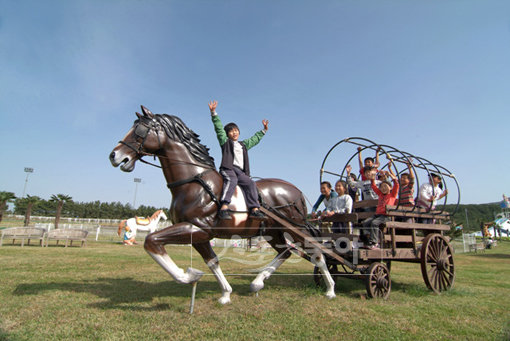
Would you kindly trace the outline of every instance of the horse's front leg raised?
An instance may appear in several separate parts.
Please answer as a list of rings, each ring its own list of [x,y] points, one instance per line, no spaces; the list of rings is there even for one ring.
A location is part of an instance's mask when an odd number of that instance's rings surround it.
[[[166,252],[164,245],[169,244],[191,244],[200,254],[217,279],[222,290],[222,297],[218,300],[222,304],[230,303],[230,296],[232,289],[221,270],[218,260],[209,242],[211,238],[207,232],[190,223],[179,223],[162,230],[149,234],[146,238],[144,248],[154,260],[178,282],[187,284],[196,282],[202,277],[203,272],[189,267],[185,272],[175,264]]]
[[[196,226],[190,223],[179,223],[150,234],[145,238],[144,248],[155,261],[179,283],[190,284],[198,281],[203,275],[202,271],[192,268],[188,268],[186,272],[175,264],[166,251],[164,246],[167,244],[189,244],[209,241],[210,237],[208,233]]]

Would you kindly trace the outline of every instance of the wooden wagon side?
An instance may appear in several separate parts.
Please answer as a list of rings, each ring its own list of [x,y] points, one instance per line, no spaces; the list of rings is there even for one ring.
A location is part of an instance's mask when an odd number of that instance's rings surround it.
[[[356,234],[322,233],[321,242],[327,247],[347,260],[353,266],[348,269],[342,264],[343,271],[338,270],[338,263],[330,257],[328,267],[332,275],[341,275],[353,278],[362,278],[366,281],[368,296],[373,297],[388,297],[391,290],[391,282],[390,273],[392,261],[399,261],[420,263],[423,279],[429,289],[437,293],[447,290],[453,286],[455,278],[455,272],[453,258],[453,250],[443,232],[450,230],[450,226],[446,224],[450,217],[447,212],[427,212],[421,209],[415,208],[388,206],[386,212],[390,220],[380,227],[381,248],[371,250],[360,248],[359,240],[360,236]],[[354,227],[359,227],[364,219],[373,216],[374,212],[368,212],[363,210],[378,205],[376,200],[354,202],[354,210],[362,210],[351,214],[336,214],[323,220],[325,222],[351,222]],[[350,241],[350,245],[347,249],[343,246],[339,252],[339,240]],[[320,285],[322,280],[317,268],[315,272],[315,282]],[[433,224],[418,223],[424,219],[435,219]]]

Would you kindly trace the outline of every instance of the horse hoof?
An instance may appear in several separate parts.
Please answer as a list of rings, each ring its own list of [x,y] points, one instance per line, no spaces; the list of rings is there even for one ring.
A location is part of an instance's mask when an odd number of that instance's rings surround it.
[[[223,305],[231,303],[230,297],[223,296],[217,301],[222,305]]]
[[[186,272],[187,273],[188,281],[186,281],[190,284],[197,282],[204,274],[205,273],[201,271],[193,268],[188,268]]]
[[[255,282],[255,281],[250,284],[250,291],[255,293],[259,291],[264,288],[264,283],[262,281],[258,282]]]
[[[326,293],[326,297],[329,299],[332,299],[336,297],[336,295],[333,291],[332,293]]]

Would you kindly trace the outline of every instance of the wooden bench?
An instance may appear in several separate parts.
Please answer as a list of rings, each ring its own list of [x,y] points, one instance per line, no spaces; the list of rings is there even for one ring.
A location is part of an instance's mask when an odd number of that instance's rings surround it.
[[[54,229],[49,232],[46,239],[46,246],[47,248],[50,240],[56,240],[56,244],[57,246],[60,240],[65,240],[65,247],[67,247],[70,240],[70,246],[72,246],[73,241],[81,241],[81,247],[86,246],[87,238],[89,232],[85,230],[77,229]]]
[[[1,230],[0,246],[2,246],[4,238],[13,240],[12,244],[14,244],[16,240],[21,240],[21,246],[23,247],[26,239],[30,245],[30,240],[34,239],[39,241],[40,245],[43,246],[44,237],[46,233],[46,229],[42,228],[34,227],[11,227],[13,228],[8,228]]]

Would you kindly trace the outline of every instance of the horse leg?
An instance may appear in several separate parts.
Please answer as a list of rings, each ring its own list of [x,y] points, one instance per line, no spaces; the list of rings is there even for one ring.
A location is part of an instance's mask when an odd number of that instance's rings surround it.
[[[118,228],[118,232],[117,230],[119,236],[121,236],[121,232],[124,227],[125,229],[126,221],[127,220],[122,220],[119,224]]]
[[[291,253],[291,248],[286,245],[287,244],[283,235],[282,234],[278,234],[268,241],[275,250],[277,250],[278,254],[269,265],[266,266],[262,272],[260,272],[250,286],[252,292],[257,292],[264,287],[264,281],[272,275],[284,261],[290,257]],[[311,257],[307,257],[306,254],[300,254],[302,257],[310,261],[318,267],[323,275],[327,289],[326,291],[326,295],[329,299],[336,297],[334,289],[335,283],[327,267],[324,255],[320,254],[316,254]]]
[[[221,304],[226,304],[231,302],[230,296],[232,289],[225,277],[219,265],[219,261],[210,244],[209,241],[205,243],[196,243],[192,245],[200,254],[216,278],[220,286],[222,291],[222,295],[218,302]]]
[[[319,254],[312,256],[312,263],[316,265],[319,268],[324,280],[326,287],[326,297],[330,299],[336,297],[335,291],[334,289],[335,283],[328,269],[327,270],[327,266],[324,255],[321,252],[320,256]]]
[[[302,245],[307,249],[307,254],[300,254],[301,256],[309,261],[318,267],[323,276],[326,287],[326,297],[330,299],[336,297],[334,289],[335,283],[328,269],[325,257],[321,251],[317,247],[309,248],[309,244],[306,240],[301,240],[301,237],[294,235],[298,243]],[[289,236],[292,240],[292,233],[289,233]],[[313,238],[312,236],[308,238]]]
[[[186,272],[175,264],[166,251],[164,245],[169,244],[185,244],[204,243],[209,241],[210,237],[208,233],[191,223],[183,222],[171,226],[159,231],[150,234],[145,238],[144,248],[157,263],[179,283],[189,284],[197,282],[203,275],[202,271],[192,268],[188,268]]]
[[[250,285],[250,290],[253,292],[257,292],[261,290],[264,286],[264,281],[270,277],[291,255],[290,248],[286,244],[285,240],[281,234],[276,235],[271,237],[268,241],[273,248],[278,252],[277,256],[257,275]]]

